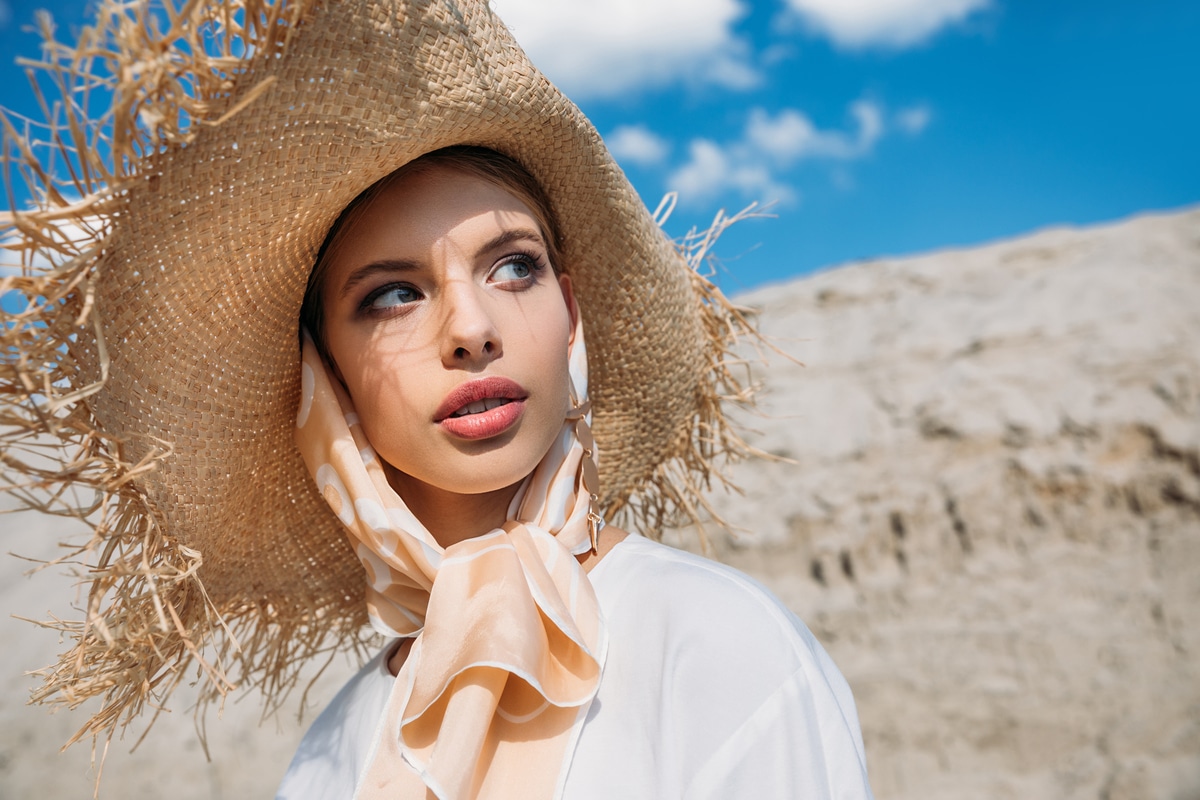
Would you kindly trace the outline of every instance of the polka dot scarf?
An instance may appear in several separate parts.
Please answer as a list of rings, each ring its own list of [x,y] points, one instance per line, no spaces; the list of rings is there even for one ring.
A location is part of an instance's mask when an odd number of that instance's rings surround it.
[[[310,472],[347,534],[366,571],[368,613],[373,626],[387,636],[416,638],[392,689],[381,733],[356,798],[426,798],[428,790],[440,800],[464,798],[548,798],[558,795],[577,728],[598,686],[607,640],[594,590],[574,555],[589,551],[596,477],[586,404],[576,404],[554,445],[515,495],[503,527],[443,549],[388,484],[380,460],[365,437],[351,401],[338,381],[332,379],[311,341],[305,341],[302,365],[302,397],[297,419],[297,442]],[[581,328],[577,327],[570,357],[571,379],[580,397],[586,397],[586,357]]]

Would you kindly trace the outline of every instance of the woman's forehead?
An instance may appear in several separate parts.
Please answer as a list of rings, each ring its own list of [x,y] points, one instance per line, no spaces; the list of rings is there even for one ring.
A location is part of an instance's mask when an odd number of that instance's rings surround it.
[[[441,169],[404,176],[382,187],[360,214],[347,223],[331,256],[331,288],[341,290],[363,266],[379,261],[404,262],[415,268],[429,265],[429,261],[444,257],[473,259],[485,256],[499,248],[511,246],[545,248],[545,238],[538,220],[521,200],[495,183],[452,170]]]

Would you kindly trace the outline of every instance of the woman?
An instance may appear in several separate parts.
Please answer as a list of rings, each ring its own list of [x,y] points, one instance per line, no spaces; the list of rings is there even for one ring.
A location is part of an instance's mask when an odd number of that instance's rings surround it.
[[[40,209],[12,215],[18,249],[54,262],[19,285],[30,306],[6,329],[30,357],[6,364],[26,436],[53,434],[84,451],[41,481],[102,489],[95,575],[85,627],[47,686],[70,702],[99,693],[107,703],[90,728],[104,732],[179,681],[188,662],[199,663],[219,692],[239,673],[274,698],[307,655],[355,638],[365,610],[375,629],[395,639],[352,680],[308,733],[279,791],[282,797],[869,797],[854,705],[842,678],[810,633],[771,596],[743,575],[647,541],[673,513],[695,510],[716,456],[741,452],[718,400],[737,388],[723,358],[741,318],[685,266],[615,166],[587,120],[532,68],[484,4],[363,2],[196,5],[173,17],[163,41],[133,36],[118,5],[100,9],[107,51],[86,34],[81,49],[115,53],[112,149],[84,150],[84,202],[47,191]],[[96,235],[68,240],[66,224],[89,224]],[[631,535],[604,523],[616,514],[632,524]]]

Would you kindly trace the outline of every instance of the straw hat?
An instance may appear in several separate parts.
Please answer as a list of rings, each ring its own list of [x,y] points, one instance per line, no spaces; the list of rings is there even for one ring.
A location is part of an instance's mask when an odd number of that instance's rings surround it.
[[[95,488],[96,504],[79,510],[96,532],[88,548],[90,592],[85,620],[61,624],[78,638],[34,697],[74,705],[100,695],[103,706],[82,733],[111,732],[199,669],[207,676],[206,698],[242,682],[258,684],[275,703],[307,655],[358,640],[363,619],[363,573],[338,522],[318,494],[292,441],[300,384],[297,321],[306,280],[319,246],[339,211],[364,188],[424,152],[454,144],[485,145],[517,159],[544,185],[562,227],[565,271],[572,275],[587,332],[605,509],[630,527],[651,534],[680,511],[694,515],[716,459],[743,452],[721,411],[721,397],[745,397],[724,356],[747,323],[663,235],[582,113],[532,66],[484,0],[341,0],[337,2],[238,0],[191,4],[176,18],[112,0],[74,47],[49,48],[50,75],[66,106],[43,149],[7,122],[7,157],[31,177],[37,207],[0,217],[8,264],[0,288],[25,299],[3,303],[0,434],[5,439],[4,477],[26,501],[46,511],[63,510],[63,488]],[[111,113],[89,119],[84,98],[90,89],[93,104],[110,97]],[[55,443],[50,464],[26,454]]]

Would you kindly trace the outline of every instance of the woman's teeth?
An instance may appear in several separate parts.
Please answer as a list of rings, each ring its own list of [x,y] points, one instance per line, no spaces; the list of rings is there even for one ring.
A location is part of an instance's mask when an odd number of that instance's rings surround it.
[[[483,400],[474,402],[462,407],[453,413],[450,417],[459,417],[471,414],[481,413],[511,402],[507,399],[501,398],[490,398]]]

